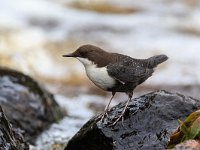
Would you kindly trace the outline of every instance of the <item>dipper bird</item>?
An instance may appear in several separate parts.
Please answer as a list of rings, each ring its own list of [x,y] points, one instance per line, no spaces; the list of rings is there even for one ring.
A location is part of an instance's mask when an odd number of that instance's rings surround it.
[[[140,84],[142,83],[150,77],[154,71],[154,68],[159,64],[167,60],[169,58],[165,55],[158,55],[151,57],[147,59],[136,59],[126,55],[115,53],[107,52],[100,48],[92,45],[84,45],[80,47],[74,52],[70,54],[64,55],[62,57],[74,57],[78,59],[85,67],[86,73],[89,78],[95,85],[104,90],[112,92],[112,96],[107,106],[106,106],[103,114],[101,120],[102,121],[107,113],[110,104],[116,92],[125,92],[129,98],[120,116],[114,121],[113,126],[122,118],[131,99],[133,94],[133,90]]]

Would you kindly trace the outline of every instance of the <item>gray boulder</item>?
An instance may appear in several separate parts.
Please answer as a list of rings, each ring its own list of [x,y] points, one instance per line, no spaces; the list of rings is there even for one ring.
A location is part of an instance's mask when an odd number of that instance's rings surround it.
[[[13,126],[18,127],[25,131],[25,139],[32,143],[38,135],[52,123],[57,121],[62,118],[64,113],[60,110],[60,108],[54,99],[53,95],[48,92],[44,89],[35,81],[32,78],[17,71],[12,70],[4,68],[0,68],[0,103],[7,117],[13,125]]]

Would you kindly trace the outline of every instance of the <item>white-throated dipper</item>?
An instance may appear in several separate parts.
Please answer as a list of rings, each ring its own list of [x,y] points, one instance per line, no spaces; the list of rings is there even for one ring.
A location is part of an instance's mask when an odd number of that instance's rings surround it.
[[[74,52],[70,54],[64,55],[62,57],[73,57],[77,58],[81,62],[82,62],[85,68],[86,73],[89,78],[95,85],[104,90],[112,92],[112,96],[108,104],[105,109],[101,119],[102,121],[109,108],[109,106],[116,92],[125,92],[129,98],[120,116],[114,121],[113,126],[122,118],[131,99],[133,94],[133,90],[137,87],[136,86],[142,83],[150,77],[154,71],[154,68],[159,64],[167,60],[169,58],[165,55],[158,55],[151,57],[147,59],[136,59],[122,54],[114,53],[107,52],[100,48],[92,45],[84,45],[80,47]]]

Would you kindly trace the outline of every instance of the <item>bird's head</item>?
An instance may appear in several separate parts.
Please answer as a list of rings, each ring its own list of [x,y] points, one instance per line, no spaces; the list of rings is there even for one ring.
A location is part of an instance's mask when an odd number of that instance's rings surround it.
[[[74,52],[69,54],[63,55],[63,57],[74,57],[76,58],[86,66],[89,65],[94,64],[96,60],[99,60],[97,59],[102,58],[102,53],[104,53],[106,52],[101,49],[95,46],[91,45],[87,44],[89,45],[84,45],[80,47],[75,51]]]

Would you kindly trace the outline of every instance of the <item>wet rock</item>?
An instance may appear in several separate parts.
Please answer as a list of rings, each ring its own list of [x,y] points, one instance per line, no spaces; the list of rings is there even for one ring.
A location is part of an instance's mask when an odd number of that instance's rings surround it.
[[[13,128],[9,121],[8,122],[7,118],[4,113],[0,105],[0,149],[3,150],[28,150],[29,148],[28,144],[26,143],[22,134],[22,130],[15,128]]]
[[[178,127],[178,119],[184,120],[190,113],[200,108],[200,100],[194,99],[190,97],[185,97],[184,95],[166,92],[167,91],[159,91],[150,93],[135,99],[131,101],[126,112],[124,116],[124,122],[119,122],[114,126],[109,126],[117,115],[118,117],[126,103],[121,103],[111,109],[104,121],[104,123],[99,122],[101,116],[96,116],[86,123],[80,130],[68,143],[65,150],[75,150],[79,149],[84,150],[130,150],[136,149],[145,150],[156,150],[165,149],[166,146],[170,138],[170,134]]]
[[[38,83],[28,76],[16,71],[3,68],[0,68],[0,103],[6,115],[13,125],[22,129],[25,130],[25,136],[26,140],[33,142],[38,134],[44,129],[46,129],[50,124],[59,120],[63,115],[58,105],[51,94],[38,85]]]

